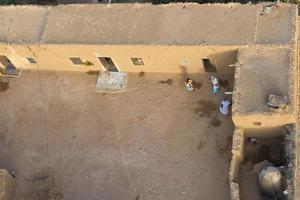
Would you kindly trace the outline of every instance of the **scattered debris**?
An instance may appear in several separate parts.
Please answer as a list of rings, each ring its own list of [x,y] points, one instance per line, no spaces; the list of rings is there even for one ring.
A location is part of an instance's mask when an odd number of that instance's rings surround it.
[[[259,140],[258,139],[253,137],[249,137],[248,139],[249,143],[252,143],[250,144],[254,145],[258,144]]]
[[[149,154],[148,151],[147,151],[140,147],[139,149],[142,154],[146,157],[148,157]]]
[[[286,130],[289,132],[288,133],[285,137],[284,146],[285,169],[283,173],[284,173],[285,179],[285,188],[284,192],[283,192],[286,197],[286,199],[293,199],[293,198],[295,194],[295,186],[294,188],[295,183],[295,179],[296,161],[296,151],[295,153],[296,148],[295,135],[296,135],[291,126],[286,126]]]
[[[271,94],[270,94],[268,98],[268,105],[272,108],[279,108],[283,109],[287,106],[288,102],[288,98],[286,96],[282,96]]]
[[[16,170],[14,169],[9,169],[7,170],[10,175],[14,178],[16,177]]]
[[[262,11],[261,11],[260,15],[268,15],[272,12],[274,8],[278,8],[279,6],[279,5],[276,1],[275,3],[271,3],[263,7]]]

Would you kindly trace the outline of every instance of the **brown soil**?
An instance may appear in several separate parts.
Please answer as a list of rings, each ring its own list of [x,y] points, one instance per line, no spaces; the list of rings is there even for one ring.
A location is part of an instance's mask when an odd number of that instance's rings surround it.
[[[0,91],[5,91],[9,89],[9,82],[0,82]]]
[[[224,143],[222,138],[220,139],[217,138],[216,143],[217,147],[218,145],[218,150],[220,154],[228,154],[228,152],[230,152],[232,145],[232,135],[226,137],[226,142]],[[221,139],[221,143],[220,141]]]
[[[225,88],[227,89],[229,86],[229,82],[230,81],[226,80],[219,79],[219,81],[220,87]]]
[[[170,87],[172,85],[174,81],[173,80],[169,78],[170,79],[165,80],[161,80],[157,83],[164,84],[168,84]]]
[[[198,145],[198,149],[201,150],[205,147],[206,143],[204,140],[200,140]]]
[[[197,81],[193,81],[193,87],[198,90],[202,87],[202,82]]]
[[[209,126],[215,127],[219,127],[222,123],[219,119],[217,115],[216,116],[212,118],[209,124]]]
[[[20,79],[11,79],[9,91],[0,94],[0,168],[16,169],[17,173],[14,194],[14,200],[45,200],[49,199],[68,200],[86,200],[90,199],[117,200],[147,199],[178,200],[214,200],[218,199],[230,200],[230,193],[226,175],[229,170],[230,149],[225,150],[228,142],[227,137],[232,135],[234,127],[232,121],[228,118],[219,118],[223,125],[219,127],[209,126],[211,119],[203,118],[199,119],[198,115],[209,116],[217,116],[217,106],[222,97],[211,93],[211,84],[203,84],[200,90],[190,93],[186,93],[182,85],[172,84],[172,90],[168,87],[152,87],[161,80],[173,80],[180,83],[182,76],[173,74],[154,74],[148,73],[143,79],[142,86],[138,74],[129,74],[129,79],[127,91],[122,93],[102,95],[94,92],[95,86],[94,76],[88,76],[84,73],[78,73],[31,71],[24,70]],[[197,81],[204,83],[210,77],[197,74]],[[219,146],[227,152],[220,154]],[[195,112],[195,104],[199,106]]]
[[[211,117],[211,115],[217,111],[217,106],[213,101],[207,100],[199,100],[201,101],[197,101],[198,105],[198,107],[194,109],[194,112],[199,115],[200,118],[205,117]]]

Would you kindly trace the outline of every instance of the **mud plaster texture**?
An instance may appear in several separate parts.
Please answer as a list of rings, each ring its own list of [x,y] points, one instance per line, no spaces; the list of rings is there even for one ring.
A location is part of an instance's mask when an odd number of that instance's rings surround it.
[[[294,92],[295,86],[294,82],[295,78],[293,52],[290,48],[273,48],[263,47],[261,48],[249,48],[240,50],[238,58],[239,65],[236,69],[235,78],[235,84],[233,112],[243,115],[251,113],[262,113],[273,112],[292,113],[295,107]],[[274,94],[282,96],[287,96],[289,99],[289,105],[286,109],[278,110],[270,109],[267,104],[268,97],[270,94]]]
[[[48,6],[2,6],[0,9],[0,41],[4,43],[14,43],[37,44],[41,43],[50,44],[108,44],[173,45],[241,45],[270,44],[283,45],[292,44],[295,40],[295,19],[297,15],[297,9],[296,5],[288,4],[281,4],[268,15],[260,15],[263,7],[267,3],[253,5],[232,3],[228,4],[215,4],[175,3],[173,4],[160,5],[144,4],[114,4],[110,5],[96,4],[83,4]]]
[[[191,93],[185,91],[184,82],[187,76],[167,74],[129,74],[129,79],[127,92],[118,94],[99,94],[94,92],[97,75],[93,74],[37,71],[25,71],[21,78],[10,81],[8,90],[0,92],[0,168],[15,168],[17,172],[14,200],[58,199],[71,200],[124,200],[130,199],[197,200],[201,199],[214,200],[219,199],[230,200],[230,188],[228,179],[232,134],[234,127],[230,117],[221,116],[218,111],[218,106],[224,93],[224,87],[219,95],[213,95],[208,75],[189,75],[194,80],[196,91]],[[233,76],[228,74],[216,74],[224,81],[228,80],[228,88],[232,89]]]

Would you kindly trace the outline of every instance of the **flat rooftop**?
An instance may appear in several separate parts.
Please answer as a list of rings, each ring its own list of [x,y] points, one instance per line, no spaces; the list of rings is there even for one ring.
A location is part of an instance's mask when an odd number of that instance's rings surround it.
[[[180,3],[176,4],[157,5],[147,4],[94,4],[86,5],[76,4],[72,5],[46,6],[0,6],[0,42],[5,43],[14,43],[69,44],[134,44],[157,45],[234,45],[265,44],[288,45],[294,43],[295,31],[295,25],[297,13],[297,6],[290,4],[281,4],[268,15],[260,15],[265,4],[246,5],[236,4],[207,4]]]
[[[239,66],[236,67],[235,80],[235,86],[233,112],[241,114],[245,114],[257,112],[263,113],[264,112],[271,112],[271,109],[268,107],[267,102],[269,94],[272,94],[289,97],[291,105],[294,103],[292,94],[293,90],[293,67],[294,69],[293,60],[293,51],[288,48],[281,47],[275,48],[262,47],[258,48],[247,48],[239,50],[238,57]]]

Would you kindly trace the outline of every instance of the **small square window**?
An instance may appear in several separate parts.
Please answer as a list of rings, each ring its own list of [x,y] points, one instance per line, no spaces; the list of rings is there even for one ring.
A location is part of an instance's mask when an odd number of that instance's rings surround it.
[[[78,57],[71,57],[68,59],[70,59],[73,65],[83,65],[84,64],[82,60]]]
[[[141,58],[131,58],[132,63],[135,65],[144,65],[143,59]]]
[[[27,59],[29,63],[36,64],[37,62],[33,59],[35,58],[28,57]]]

